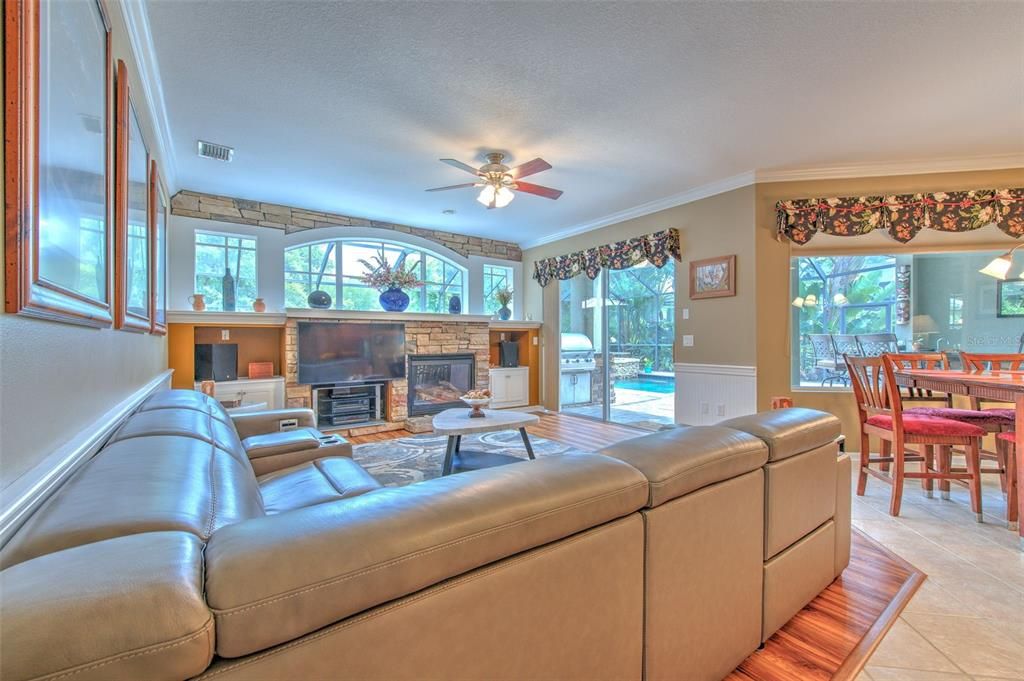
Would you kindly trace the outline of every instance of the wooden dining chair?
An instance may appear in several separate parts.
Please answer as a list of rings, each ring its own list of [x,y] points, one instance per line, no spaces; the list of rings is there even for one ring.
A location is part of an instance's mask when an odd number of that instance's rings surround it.
[[[857,404],[861,431],[860,460],[857,494],[861,496],[865,493],[868,474],[891,484],[890,514],[897,517],[900,512],[904,479],[922,479],[926,490],[932,490],[933,481],[962,480],[967,482],[971,493],[971,507],[978,521],[982,522],[982,507],[979,452],[984,430],[972,424],[936,417],[903,413],[901,393],[896,382],[893,362],[888,356],[874,357],[855,357],[847,355],[845,359]],[[940,471],[935,466],[935,448],[961,446],[966,450],[967,471]],[[873,457],[870,452],[870,436],[878,438],[884,444],[881,456]],[[891,464],[891,473],[872,469],[871,464]],[[907,472],[906,463],[920,462],[921,472]],[[920,445],[920,450],[909,450],[906,445]]]
[[[1017,445],[1015,432],[1010,431],[997,434],[997,441],[1007,454],[1008,469],[1007,512],[1007,525],[1010,530],[1017,530],[1019,522],[1018,511],[1018,496],[1022,491],[1017,487],[1016,475],[1017,455],[1015,450]]]

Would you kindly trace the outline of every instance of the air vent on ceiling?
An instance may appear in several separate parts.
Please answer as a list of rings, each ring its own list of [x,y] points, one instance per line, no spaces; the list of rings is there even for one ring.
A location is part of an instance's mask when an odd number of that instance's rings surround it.
[[[198,140],[198,156],[225,162],[229,162],[232,160],[234,149],[230,147],[201,140]]]

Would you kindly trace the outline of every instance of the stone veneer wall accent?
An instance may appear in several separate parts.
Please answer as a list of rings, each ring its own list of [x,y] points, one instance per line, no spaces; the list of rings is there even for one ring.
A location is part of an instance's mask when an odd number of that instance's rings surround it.
[[[403,225],[255,201],[182,190],[173,196],[171,202],[171,214],[219,221],[280,229],[289,234],[296,232],[325,227],[344,226],[380,228],[421,237],[442,245],[466,257],[472,255],[490,257],[522,262],[522,251],[516,243]]]
[[[474,353],[476,361],[476,388],[489,388],[489,324],[485,322],[441,322],[409,321],[404,323],[406,338],[406,355],[433,354]],[[285,371],[287,407],[312,408],[311,387],[297,383],[297,321],[314,321],[318,323],[372,323],[362,320],[290,319],[286,323]],[[408,384],[406,379],[390,381],[388,422],[404,422],[408,416],[407,392]]]

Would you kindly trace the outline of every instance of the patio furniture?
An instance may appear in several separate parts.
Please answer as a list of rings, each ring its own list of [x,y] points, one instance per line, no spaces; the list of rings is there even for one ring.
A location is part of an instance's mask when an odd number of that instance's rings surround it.
[[[860,458],[857,495],[864,496],[868,474],[878,478],[892,486],[890,506],[890,514],[897,517],[900,512],[904,479],[923,479],[926,491],[931,489],[934,480],[968,480],[971,493],[971,506],[978,522],[982,522],[982,508],[980,468],[980,440],[986,434],[982,428],[968,423],[943,418],[903,413],[901,395],[894,374],[894,363],[887,357],[857,357],[846,355],[846,361],[858,409],[861,433]],[[965,447],[968,471],[941,471],[935,468],[935,447],[949,448],[955,445]],[[881,456],[871,457],[869,438],[872,434],[883,443]],[[891,463],[891,474],[871,469],[871,464]],[[906,463],[920,462],[921,472],[906,472]],[[909,444],[921,445],[920,451],[906,449]]]
[[[848,383],[845,365],[836,353],[834,343],[830,334],[808,334],[807,337],[810,341],[814,360],[814,367],[824,369],[826,374],[821,383],[822,387],[827,383],[831,386],[833,381],[840,380],[844,385]]]
[[[898,341],[896,335],[892,333],[877,333],[873,334],[858,334],[854,336],[859,350],[859,354],[863,356],[875,356],[890,353],[899,353]]]
[[[853,334],[833,334],[832,339],[835,352],[837,357],[841,358],[846,355],[855,356],[862,356],[860,347],[857,341],[857,336]]]

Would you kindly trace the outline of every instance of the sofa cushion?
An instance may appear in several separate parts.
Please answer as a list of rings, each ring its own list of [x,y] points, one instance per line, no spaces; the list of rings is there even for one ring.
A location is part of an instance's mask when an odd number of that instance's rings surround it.
[[[641,471],[650,482],[647,507],[653,507],[706,486],[741,475],[760,467],[767,461],[768,448],[761,440],[747,433],[716,426],[675,428],[624,441],[601,450],[600,454],[622,460]]]
[[[271,432],[247,437],[242,441],[242,445],[249,458],[253,459],[312,449],[316,449],[320,447],[319,432],[313,428],[297,428],[292,430]]]
[[[194,390],[180,389],[172,389],[155,393],[144,401],[137,411],[140,412],[164,409],[189,409],[205,413],[226,424],[231,424],[231,418],[219,401],[205,394]]]
[[[168,408],[135,413],[120,427],[110,439],[111,443],[133,438],[164,435],[194,438],[214,445],[228,452],[238,460],[248,465],[248,459],[233,425],[221,421],[206,413],[190,409]]]
[[[787,408],[739,417],[720,422],[718,425],[749,433],[763,440],[769,447],[769,461],[776,461],[817,448],[834,441],[840,436],[841,422],[833,415],[815,410],[803,408]]]
[[[926,436],[977,437],[985,436],[986,432],[983,428],[966,422],[928,416],[909,414],[904,414],[902,419],[904,432],[911,435]],[[893,417],[888,414],[876,414],[866,420],[866,424],[887,430],[893,430]]]
[[[355,496],[382,487],[373,477],[351,459],[343,457],[335,457],[312,461],[261,476],[258,480],[266,514],[273,514]]]
[[[173,436],[131,438],[108,445],[32,515],[0,552],[0,566],[6,567],[45,554],[118,536],[158,531],[174,530],[186,532],[205,540],[216,528],[263,514],[259,490],[250,470],[227,453],[202,440]]]
[[[175,680],[197,676],[211,663],[214,646],[213,620],[203,598],[203,543],[190,533],[158,532],[109,539],[33,559],[0,572],[0,591],[3,595],[3,615],[0,619],[0,638],[3,642],[3,653],[0,657],[0,678],[8,680],[72,678],[76,681],[120,679]]]

